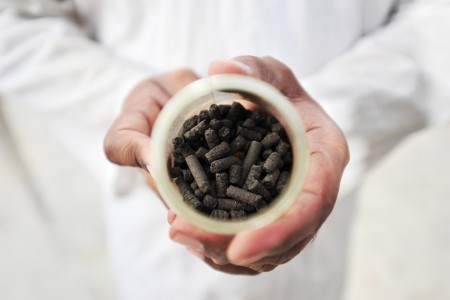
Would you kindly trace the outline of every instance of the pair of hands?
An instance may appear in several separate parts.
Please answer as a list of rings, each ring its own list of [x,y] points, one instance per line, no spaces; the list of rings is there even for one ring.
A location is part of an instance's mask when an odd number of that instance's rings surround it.
[[[313,238],[333,208],[338,193],[341,176],[349,158],[347,143],[341,131],[322,109],[302,88],[289,68],[280,62],[270,57],[239,56],[231,60],[215,61],[210,64],[209,75],[229,73],[252,76],[268,82],[278,89],[291,100],[306,128],[310,149],[310,164],[307,177],[303,191],[291,209],[280,219],[262,228],[247,231],[234,235],[221,235],[209,233],[196,228],[169,210],[170,236],[173,240],[186,246],[188,250],[215,269],[234,274],[256,274],[269,271],[295,257]],[[150,138],[152,127],[157,116],[163,106],[177,91],[198,78],[194,73],[188,70],[179,70],[148,79],[136,87],[128,97],[120,114],[110,128],[104,142],[105,152],[109,160],[118,165],[136,166],[146,170],[150,162],[151,145]]]

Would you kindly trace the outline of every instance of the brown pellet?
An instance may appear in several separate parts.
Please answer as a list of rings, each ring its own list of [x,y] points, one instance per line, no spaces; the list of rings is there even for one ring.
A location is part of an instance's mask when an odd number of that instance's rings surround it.
[[[234,156],[227,156],[227,157],[216,160],[211,163],[210,167],[210,171],[214,173],[221,172],[228,170],[232,165],[238,164],[242,164],[241,160]]]
[[[241,165],[232,165],[229,170],[229,181],[231,184],[238,185],[241,179],[242,167]]]
[[[211,149],[219,145],[220,141],[218,136],[215,130],[211,128],[207,128],[209,129],[206,129],[204,134],[206,142],[207,142],[209,149]]]
[[[230,212],[230,218],[233,220],[237,220],[245,218],[247,215],[245,211],[241,210],[233,210],[231,211]]]
[[[211,185],[209,180],[199,161],[197,156],[193,155],[189,155],[191,156],[186,157],[186,162],[191,172],[191,173],[199,188],[202,193],[206,193],[210,191],[211,189]]]
[[[230,218],[229,212],[223,210],[215,209],[211,212],[210,216],[214,219],[225,220],[226,220]]]
[[[184,134],[184,137],[186,141],[190,142],[195,141],[201,136],[202,136],[207,128],[207,124],[205,120],[203,120],[196,125]]]
[[[210,195],[206,195],[203,199],[203,204],[207,209],[212,210],[216,208],[218,203],[218,199]]]
[[[227,188],[226,195],[229,197],[234,199],[251,205],[255,207],[257,211],[258,211],[266,207],[268,205],[262,200],[262,196],[245,190],[235,186],[232,185]]]
[[[275,170],[275,171],[271,173],[267,173],[265,177],[263,178],[261,182],[266,188],[271,189],[274,187],[277,181],[280,174],[280,170],[278,169]]]
[[[218,197],[225,197],[226,191],[227,188],[229,183],[228,180],[228,173],[224,172],[220,172],[215,174],[216,193]]]
[[[276,145],[280,141],[280,137],[277,132],[268,132],[261,142],[264,148],[267,149],[272,147]]]
[[[281,166],[282,162],[282,160],[280,154],[276,152],[272,152],[266,160],[263,165],[264,170],[268,173],[271,173]]]
[[[260,142],[256,141],[252,141],[245,157],[244,161],[242,165],[241,181],[240,185],[242,186],[244,184],[249,172],[252,165],[256,163],[259,157],[260,152],[262,148],[262,144]]]
[[[231,149],[228,143],[226,142],[221,142],[221,143],[213,148],[205,154],[205,157],[210,163],[216,160],[224,157],[228,155],[231,151]]]

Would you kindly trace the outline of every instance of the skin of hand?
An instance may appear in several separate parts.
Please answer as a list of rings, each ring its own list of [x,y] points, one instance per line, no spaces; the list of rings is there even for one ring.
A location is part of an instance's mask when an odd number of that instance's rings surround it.
[[[349,159],[348,147],[344,136],[339,128],[317,103],[304,91],[289,68],[274,58],[266,57],[240,56],[230,60],[223,60],[212,62],[209,69],[209,75],[230,73],[252,76],[268,82],[278,89],[291,100],[305,126],[310,149],[310,164],[304,188],[294,205],[278,220],[264,227],[246,231],[233,235],[219,235],[200,230],[169,210],[168,221],[171,225],[170,236],[173,240],[186,246],[188,250],[215,269],[232,274],[245,274],[252,275],[273,270],[277,266],[287,262],[296,256],[313,238],[334,207],[338,192],[342,174]],[[105,139],[105,153],[112,162],[121,165],[139,166],[145,169],[150,160],[150,141],[151,127],[157,115],[162,107],[175,92],[198,77],[187,69],[155,77],[141,84],[129,95],[122,112],[111,127]]]

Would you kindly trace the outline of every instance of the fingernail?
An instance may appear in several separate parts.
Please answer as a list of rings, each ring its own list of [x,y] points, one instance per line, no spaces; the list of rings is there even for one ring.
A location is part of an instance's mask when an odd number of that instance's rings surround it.
[[[230,62],[234,64],[242,70],[247,74],[249,75],[253,75],[254,73],[252,69],[246,64],[236,60],[232,59],[231,58]]]
[[[195,251],[203,251],[204,249],[203,244],[199,241],[189,237],[182,234],[175,234],[177,235],[173,236],[172,240],[187,247],[188,248],[190,248]]]

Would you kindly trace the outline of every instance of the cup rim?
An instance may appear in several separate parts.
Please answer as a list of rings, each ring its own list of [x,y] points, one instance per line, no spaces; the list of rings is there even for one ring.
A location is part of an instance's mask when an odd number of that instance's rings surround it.
[[[206,231],[222,234],[234,234],[246,230],[265,226],[281,217],[295,202],[302,190],[306,178],[309,159],[309,151],[305,129],[295,108],[288,98],[270,84],[255,78],[243,75],[220,74],[207,77],[194,81],[182,89],[171,98],[162,109],[153,126],[151,137],[151,163],[149,170],[155,181],[157,189],[163,200],[174,212],[195,226]],[[185,203],[169,173],[167,151],[171,138],[169,131],[175,120],[183,111],[186,105],[214,91],[227,91],[240,92],[253,95],[276,111],[282,118],[280,122],[284,126],[290,140],[294,156],[289,182],[282,192],[278,195],[277,199],[283,198],[283,201],[273,201],[266,210],[239,221],[224,221],[213,219],[196,211]]]

